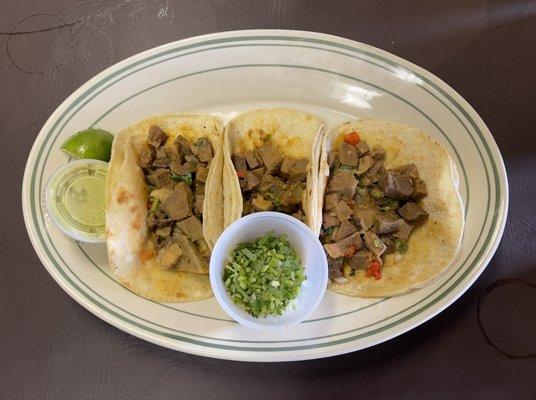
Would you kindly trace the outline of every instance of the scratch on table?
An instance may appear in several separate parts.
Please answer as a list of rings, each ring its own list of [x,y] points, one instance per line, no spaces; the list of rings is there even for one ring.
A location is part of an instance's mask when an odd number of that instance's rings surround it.
[[[168,12],[169,4],[167,0],[163,0],[165,1],[162,3],[161,3],[157,16],[158,20],[162,20],[164,17],[168,16]]]
[[[33,14],[22,19],[16,24],[8,34],[8,39],[6,45],[6,54],[12,65],[18,70],[24,73],[34,75],[41,75],[45,73],[41,71],[31,71],[18,64],[14,59],[10,51],[10,46],[12,37],[18,34],[30,34],[68,28],[71,42],[70,48],[72,48],[74,41],[74,36],[71,28],[72,26],[82,22],[82,20],[73,21],[69,23],[57,15],[42,13],[40,14]],[[55,18],[61,22],[61,24],[46,28],[29,31],[16,31],[17,27],[29,20],[36,17],[42,17],[42,16]],[[52,69],[60,67],[64,62],[64,58]]]
[[[25,18],[17,23],[14,28],[10,32],[0,31],[0,35],[12,36],[23,35],[46,32],[56,30],[67,28],[81,23],[87,20],[88,17],[84,18],[71,22],[67,22],[58,25],[40,29],[33,30],[19,31],[14,31],[18,25],[28,19],[28,18],[40,15],[51,15],[49,14],[34,14]]]

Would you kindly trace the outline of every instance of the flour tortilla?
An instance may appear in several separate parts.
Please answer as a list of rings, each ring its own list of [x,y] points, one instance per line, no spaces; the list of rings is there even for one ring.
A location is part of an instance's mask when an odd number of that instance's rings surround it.
[[[316,224],[314,184],[317,174],[323,128],[323,121],[315,116],[295,110],[280,108],[254,110],[241,114],[229,122],[225,130],[223,149],[224,159],[223,163],[224,217],[224,228],[242,216],[243,206],[243,199],[238,178],[231,157],[234,153],[242,153],[265,144],[263,140],[268,134],[283,155],[299,158],[307,158],[309,162],[306,179],[306,192],[302,205],[307,225],[312,229]]]
[[[150,247],[147,222],[148,191],[143,172],[138,162],[137,149],[144,144],[151,126],[156,125],[165,131],[169,136],[166,146],[173,145],[174,139],[180,134],[192,142],[201,137],[208,137],[215,153],[208,172],[203,210],[203,235],[208,244],[211,248],[223,230],[223,218],[221,205],[223,200],[222,185],[222,123],[218,118],[200,114],[166,114],[147,119],[131,127],[124,129],[115,137],[112,148],[112,154],[108,169],[106,192],[106,218],[108,257],[115,276],[123,285],[141,296],[159,301],[178,302],[201,300],[212,296],[208,274],[202,274],[161,269],[154,255],[143,263],[139,254]]]
[[[319,188],[316,208],[317,218],[316,232],[320,232],[322,217],[323,195],[329,174],[327,156],[330,150],[337,148],[345,134],[355,131],[371,146],[380,145],[386,151],[385,168],[394,168],[405,164],[414,163],[418,168],[421,177],[427,185],[428,194],[421,202],[423,207],[429,214],[429,220],[413,231],[409,240],[409,249],[404,255],[390,254],[385,256],[382,268],[382,278],[378,280],[365,277],[365,271],[360,271],[345,284],[331,283],[328,288],[338,293],[356,297],[381,297],[399,295],[432,282],[448,269],[459,253],[464,225],[464,213],[462,201],[458,191],[459,181],[456,167],[445,149],[431,137],[417,129],[407,125],[388,121],[376,120],[359,120],[341,125],[323,137],[318,183]]]

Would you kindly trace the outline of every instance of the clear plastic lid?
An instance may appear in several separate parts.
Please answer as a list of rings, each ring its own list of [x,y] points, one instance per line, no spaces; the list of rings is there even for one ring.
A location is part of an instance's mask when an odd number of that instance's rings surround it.
[[[43,207],[48,218],[62,231],[68,236],[78,241],[88,243],[100,243],[105,242],[105,205],[106,201],[105,192],[107,168],[108,164],[102,161],[85,159],[67,163],[53,174],[47,183],[43,195]]]

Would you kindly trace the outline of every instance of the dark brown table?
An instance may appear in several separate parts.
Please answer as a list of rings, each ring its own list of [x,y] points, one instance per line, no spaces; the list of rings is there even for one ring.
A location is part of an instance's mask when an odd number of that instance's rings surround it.
[[[31,399],[266,398],[286,398],[509,399],[536,399],[536,288],[528,283],[536,283],[536,3],[532,1],[327,1],[220,1],[122,0],[106,1],[0,0],[0,169],[2,178],[0,276],[0,399]],[[147,343],[104,323],[74,302],[49,276],[32,249],[23,224],[20,195],[23,172],[28,152],[43,123],[64,98],[89,78],[119,60],[162,43],[204,33],[247,28],[277,28],[319,31],[347,37],[385,49],[424,67],[449,83],[474,106],[488,125],[504,156],[510,183],[510,213],[503,240],[492,262],[471,289],[443,313],[416,329],[389,342],[363,351],[328,359],[294,363],[256,364],[221,361],[179,353]],[[477,304],[482,295],[480,314],[483,330],[477,324]],[[494,281],[507,278],[506,285],[491,287]]]

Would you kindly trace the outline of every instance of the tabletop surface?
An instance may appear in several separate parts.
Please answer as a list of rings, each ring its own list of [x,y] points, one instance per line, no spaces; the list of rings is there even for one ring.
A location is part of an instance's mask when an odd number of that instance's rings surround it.
[[[0,149],[2,183],[0,282],[0,399],[48,399],[251,398],[341,398],[452,399],[536,398],[536,154],[536,1],[359,1],[253,0],[249,1],[93,0],[0,0],[0,129],[3,145]],[[271,364],[229,362],[184,354],[150,344],[108,325],[78,305],[53,281],[39,261],[30,244],[23,222],[20,195],[24,166],[33,141],[49,115],[76,88],[103,69],[127,57],[163,43],[210,32],[255,28],[312,30],[342,36],[382,48],[426,68],[452,86],[475,108],[489,127],[503,155],[510,184],[510,209],[504,237],[492,261],[477,282],[447,310],[414,330],[388,342],[360,352],[320,360]]]

